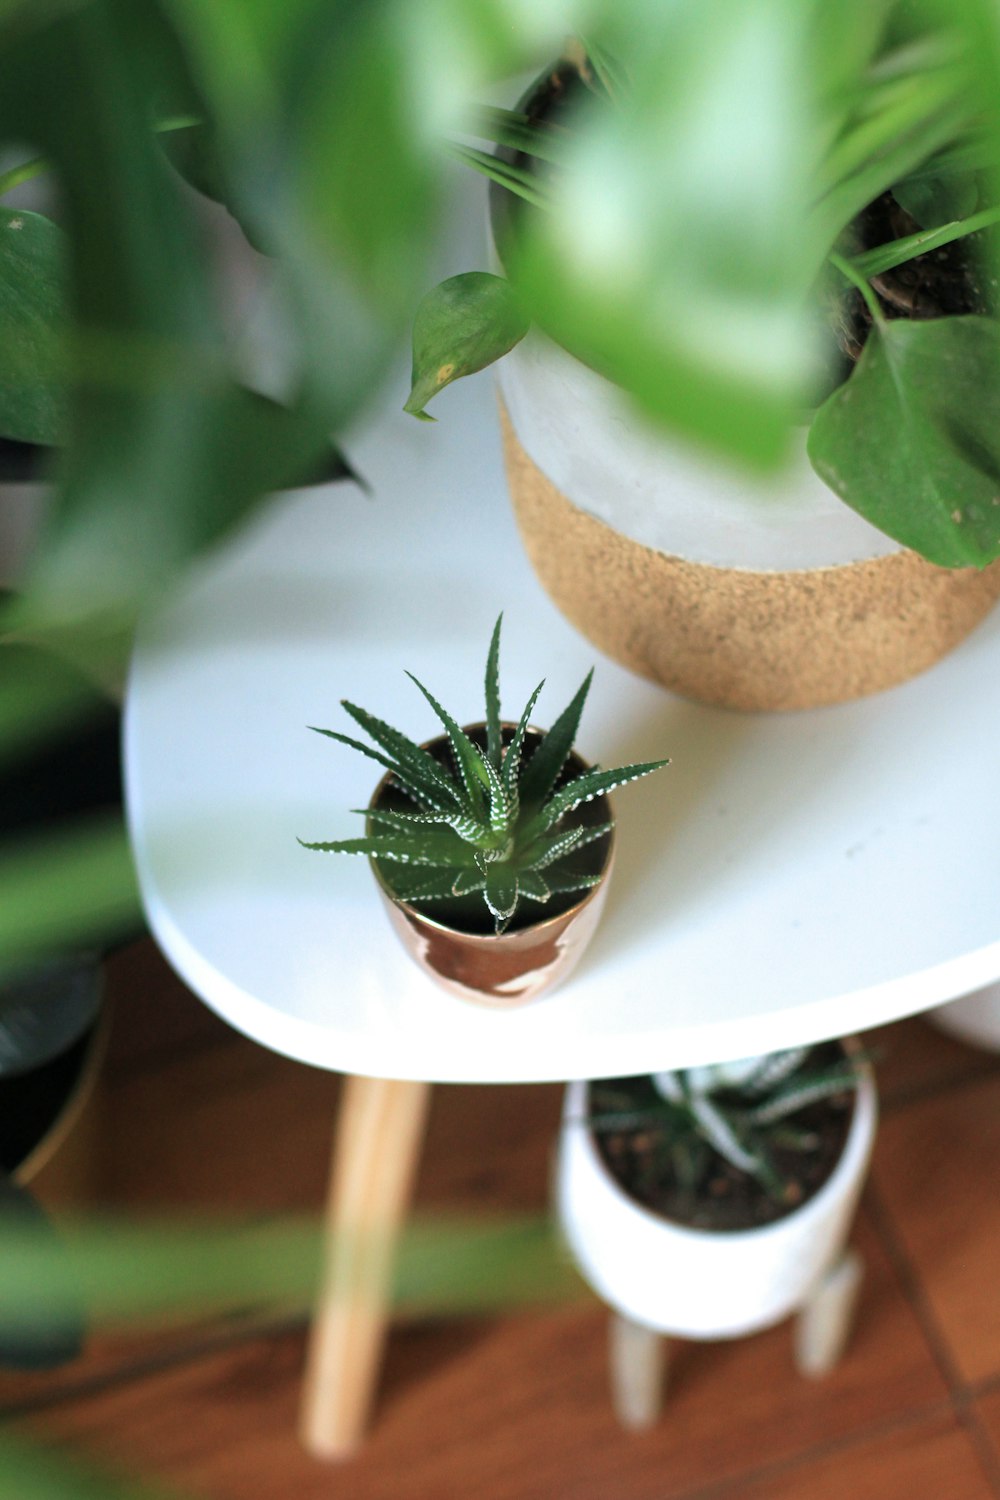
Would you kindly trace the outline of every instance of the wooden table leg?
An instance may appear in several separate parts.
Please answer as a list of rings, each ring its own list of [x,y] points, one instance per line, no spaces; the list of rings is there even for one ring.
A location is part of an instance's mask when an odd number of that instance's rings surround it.
[[[394,1248],[407,1208],[423,1137],[431,1086],[425,1082],[375,1079],[353,1076],[346,1079],[335,1144],[325,1221],[326,1243],[324,1265],[307,1358],[300,1431],[305,1446],[314,1456],[331,1459],[349,1457],[362,1442],[379,1371],[386,1330]]]
[[[665,1380],[669,1359],[669,1340],[663,1335],[616,1312],[611,1312],[609,1322],[609,1370],[612,1406],[619,1423],[628,1430],[637,1432],[649,1429],[658,1420],[662,1407]]]

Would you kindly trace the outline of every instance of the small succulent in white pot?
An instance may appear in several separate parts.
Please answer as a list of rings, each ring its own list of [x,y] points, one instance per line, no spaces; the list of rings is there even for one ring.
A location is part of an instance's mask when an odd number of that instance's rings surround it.
[[[696,1338],[722,1338],[763,1329],[806,1305],[841,1258],[873,1143],[876,1108],[872,1071],[865,1060],[831,1045],[774,1053],[718,1068],[698,1068],[594,1084],[572,1083],[567,1093],[557,1179],[558,1208],[566,1240],[586,1280],[620,1315],[646,1328]],[[825,1149],[826,1159],[816,1174],[789,1166]],[[820,1113],[827,1108],[834,1114],[832,1133],[816,1128]],[[725,1200],[732,1195],[745,1200],[738,1215],[725,1213]],[[652,1205],[678,1202],[684,1223]],[[752,1189],[743,1194],[739,1178]]]
[[[363,837],[303,843],[310,850],[368,856],[396,911],[419,923],[422,935],[421,963],[450,930],[465,939],[465,949],[495,965],[498,940],[510,940],[502,952],[527,951],[526,933],[567,917],[571,919],[603,885],[609,872],[613,822],[607,797],[611,791],[667,765],[662,759],[609,769],[586,766],[573,748],[592,673],[546,733],[529,723],[543,683],[533,691],[518,721],[504,722],[500,711],[499,664],[501,616],[493,630],[485,672],[485,720],[464,729],[411,673],[445,732],[422,746],[358,706],[345,701],[343,707],[375,744],[327,728],[316,731],[373,759],[387,772],[366,810],[367,830]],[[493,997],[510,996],[517,977],[509,972],[486,985]],[[458,977],[453,956],[434,972],[461,989],[470,976]],[[563,932],[548,931],[543,936],[565,959],[569,945]],[[536,954],[535,966],[547,989],[554,974]],[[465,988],[481,989],[478,980]]]

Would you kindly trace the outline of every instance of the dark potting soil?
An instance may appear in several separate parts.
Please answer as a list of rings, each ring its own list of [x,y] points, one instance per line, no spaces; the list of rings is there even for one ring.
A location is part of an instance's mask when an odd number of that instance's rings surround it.
[[[679,1181],[672,1168],[663,1132],[652,1117],[648,1126],[618,1130],[594,1130],[594,1139],[599,1155],[624,1192],[642,1206],[667,1219],[688,1227],[718,1231],[747,1230],[779,1220],[816,1194],[832,1174],[842,1154],[853,1116],[854,1092],[848,1091],[802,1109],[794,1115],[795,1127],[809,1133],[810,1149],[804,1151],[773,1144],[770,1155],[786,1191],[778,1200],[753,1177],[735,1167],[709,1147],[707,1169],[694,1189]],[[621,1110],[623,1092],[637,1112],[663,1107],[649,1076],[593,1082],[590,1087],[590,1113],[595,1116],[603,1109]],[[814,1052],[816,1063],[835,1064],[843,1055],[835,1043]]]
[[[925,253],[871,280],[885,317],[921,320],[947,316],[995,314],[997,307],[996,291],[985,272],[979,249],[982,235],[973,235]],[[852,225],[850,250],[856,254],[920,232],[921,227],[896,201],[891,192],[886,192],[867,207]],[[858,290],[845,288],[841,300],[842,315],[835,319],[835,332],[841,352],[852,363],[858,359],[871,328],[871,314]]]

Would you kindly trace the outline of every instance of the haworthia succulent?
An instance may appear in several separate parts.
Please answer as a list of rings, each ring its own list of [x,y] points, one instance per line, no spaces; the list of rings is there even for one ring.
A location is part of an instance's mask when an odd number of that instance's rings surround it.
[[[595,867],[578,861],[579,852],[611,834],[612,820],[573,818],[576,808],[668,764],[662,759],[610,770],[594,769],[565,777],[592,676],[590,672],[549,732],[530,731],[539,741],[529,748],[529,722],[543,684],[534,689],[515,728],[504,730],[500,714],[499,659],[501,616],[494,627],[488,652],[485,681],[486,720],[482,745],[465,731],[416,676],[408,674],[444,728],[448,754],[440,758],[367,711],[345,700],[344,709],[374,742],[374,747],[334,730],[317,729],[318,733],[363,753],[391,772],[392,805],[371,808],[367,837],[304,843],[305,848],[323,852],[366,854],[378,860],[383,877],[398,899],[420,902],[481,893],[497,932],[503,932],[522,902],[543,905],[552,898],[585,891],[596,882]]]

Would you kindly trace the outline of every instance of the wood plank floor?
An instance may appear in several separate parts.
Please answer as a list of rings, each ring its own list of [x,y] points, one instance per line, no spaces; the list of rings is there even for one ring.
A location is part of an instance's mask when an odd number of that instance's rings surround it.
[[[967,1049],[917,1020],[876,1032],[883,1113],[874,1169],[855,1233],[868,1269],[856,1335],[840,1367],[822,1382],[803,1381],[794,1373],[788,1327],[747,1340],[679,1347],[668,1409],[654,1432],[626,1436],[611,1419],[604,1374],[605,1313],[592,1299],[401,1324],[392,1331],[371,1438],[358,1458],[334,1467],[311,1460],[299,1449],[294,1431],[305,1340],[305,1313],[261,1316],[236,1307],[166,1331],[97,1334],[83,1359],[57,1375],[0,1378],[0,1409],[23,1433],[204,1500],[312,1500],[326,1497],[377,1500],[668,1500],[1000,1500],[1000,1058]],[[115,1014],[105,1133],[105,1197],[131,1214],[235,1213],[253,1219],[320,1208],[338,1079],[272,1055],[233,1033],[185,991],[147,940],[118,955],[110,967]],[[420,1207],[476,1214],[543,1213],[560,1101],[557,1087],[440,1087],[436,1092],[418,1191]]]

